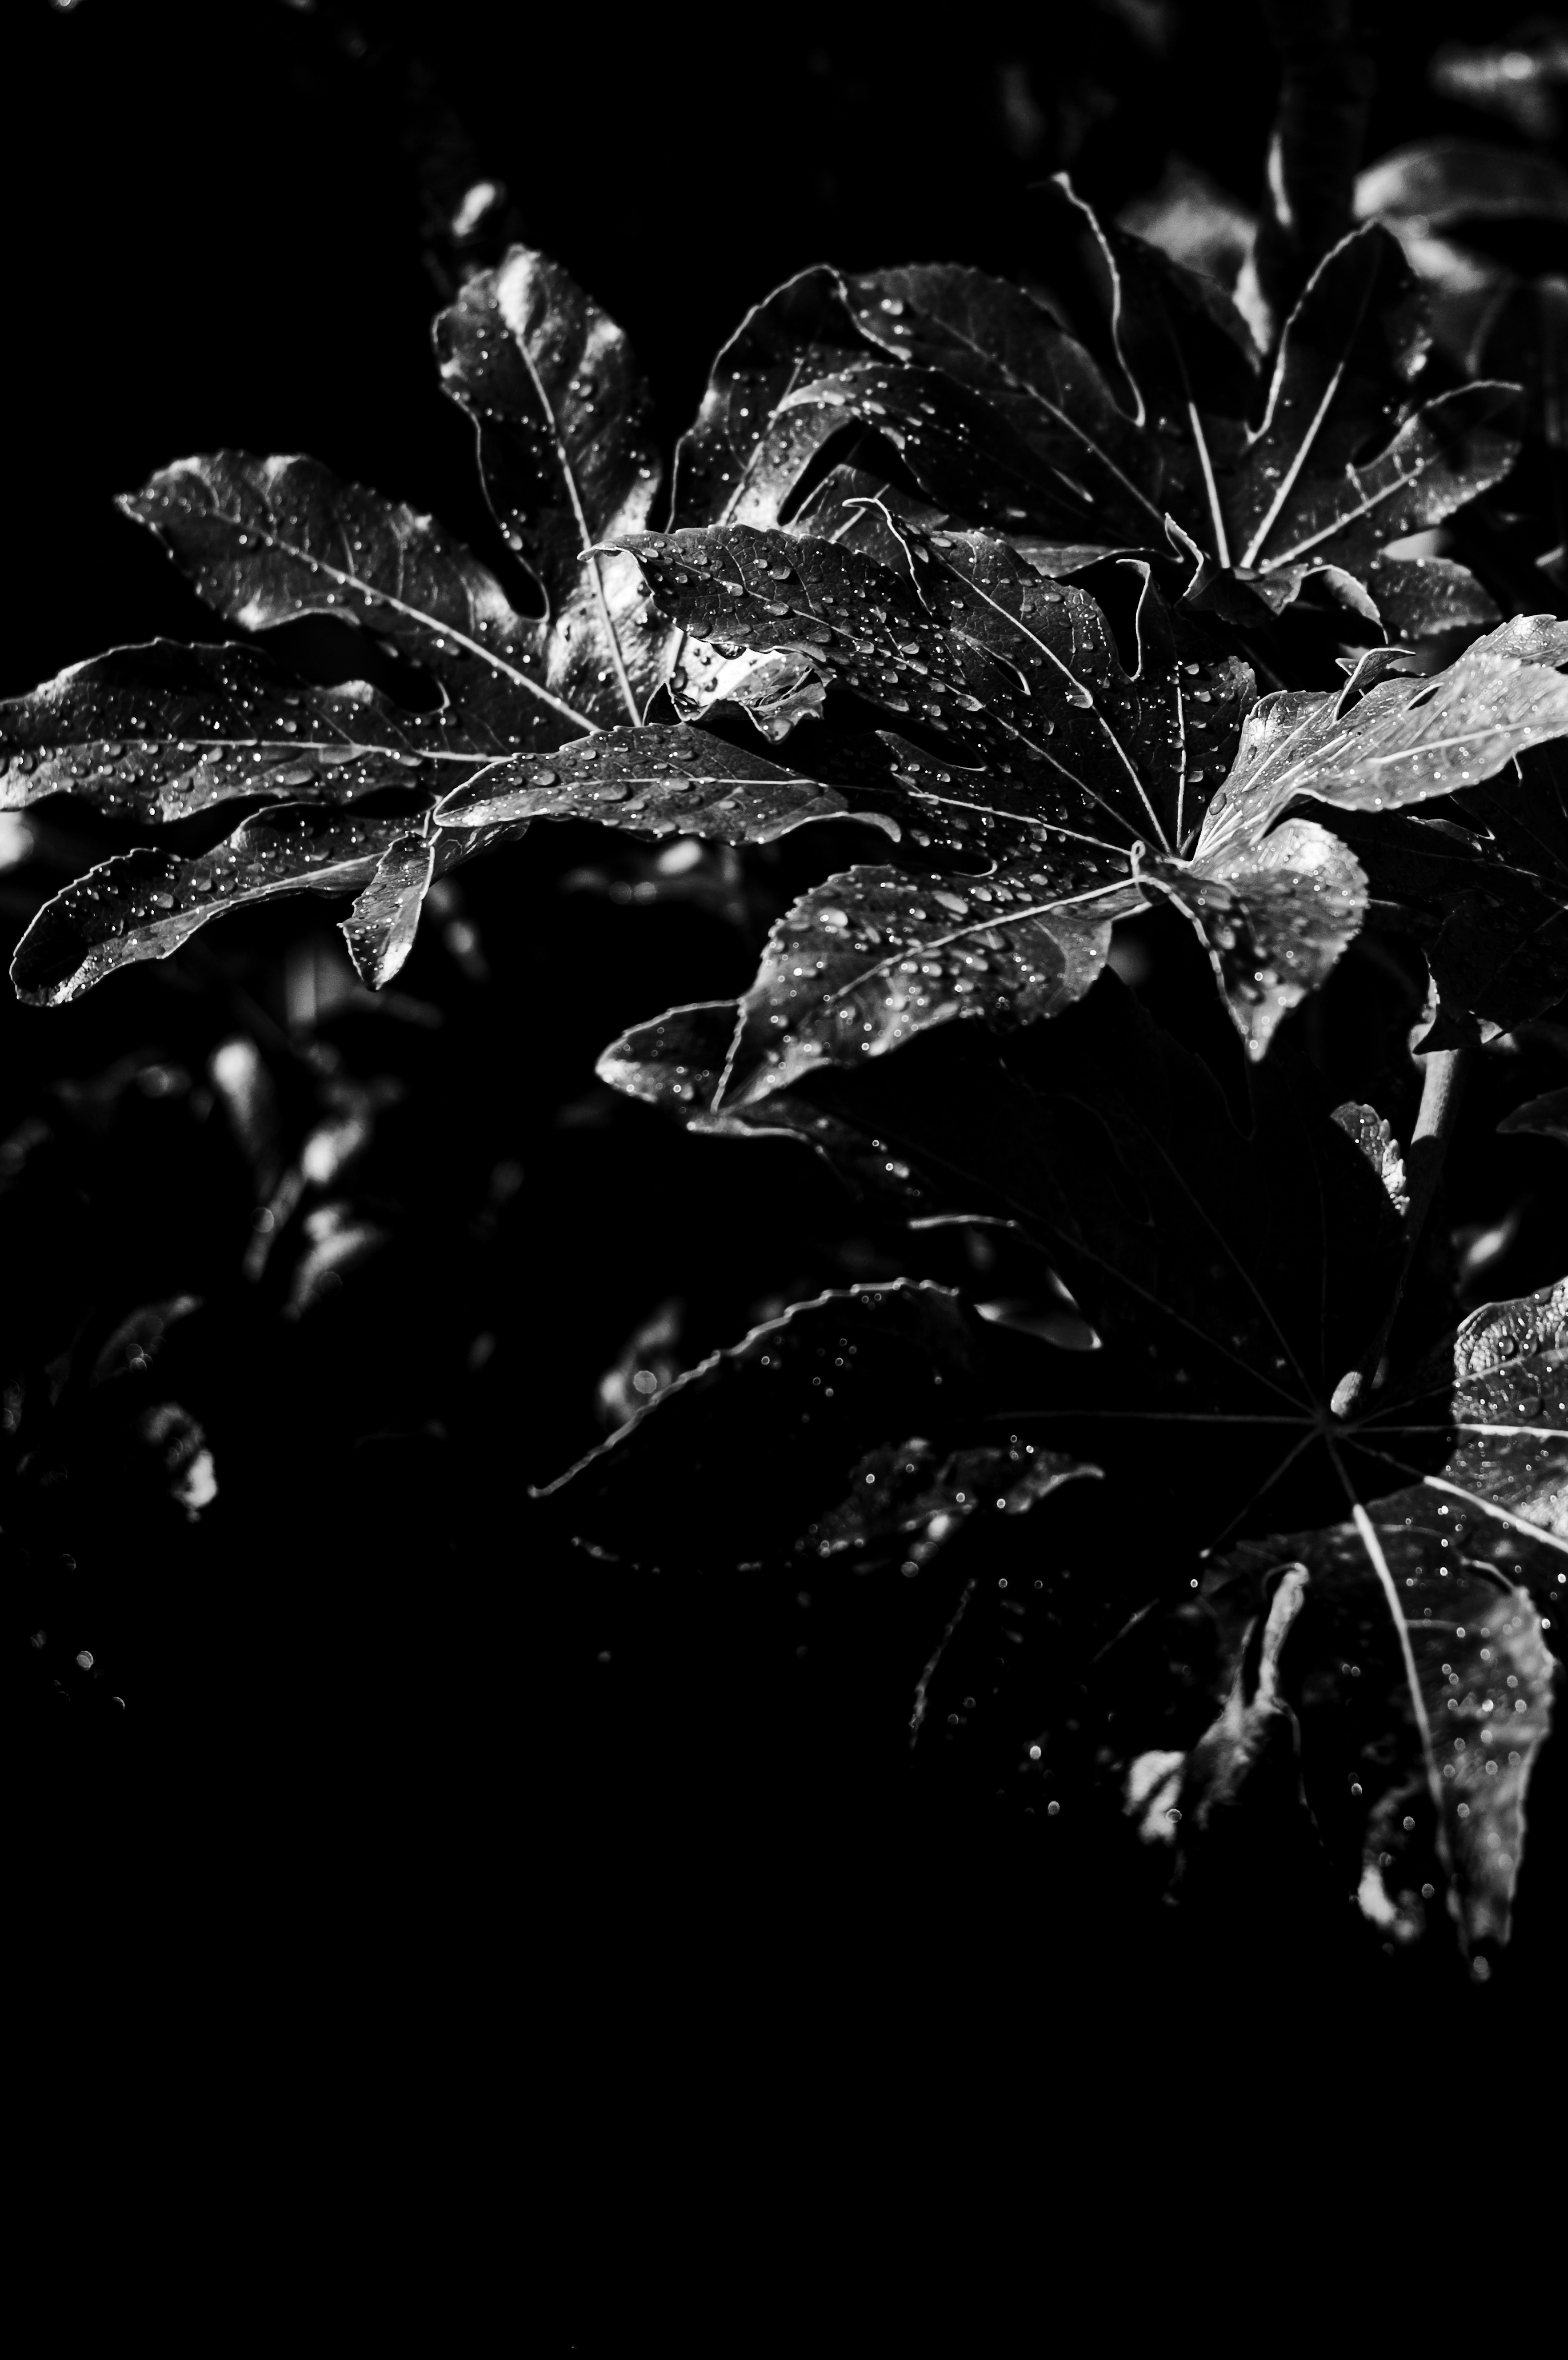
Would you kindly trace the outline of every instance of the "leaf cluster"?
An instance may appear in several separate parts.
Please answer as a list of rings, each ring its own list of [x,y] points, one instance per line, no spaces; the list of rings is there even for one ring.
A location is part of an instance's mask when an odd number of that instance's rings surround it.
[[[1431,388],[1427,304],[1400,240],[1374,218],[1326,256],[1268,355],[1216,284],[1095,215],[1062,182],[1040,197],[1049,286],[1029,290],[956,266],[802,273],[754,309],[721,354],[666,484],[626,337],[557,265],[522,246],[470,278],[434,326],[442,388],[470,418],[497,545],[487,562],[426,518],[303,459],[223,453],[178,462],[125,501],[238,639],[115,649],[0,708],[5,807],[68,795],[144,834],[38,911],[12,968],[22,1000],[58,1006],[128,964],[171,956],[214,915],[306,890],[349,901],[342,935],[363,984],[390,984],[448,872],[546,820],[583,820],[678,855],[647,887],[703,891],[761,941],[748,988],[657,1016],[604,1052],[603,1078],[701,1132],[805,1141],[854,1192],[1009,1271],[1006,1294],[908,1273],[803,1299],[667,1383],[548,1494],[576,1540],[607,1560],[768,1577],[802,1562],[957,1570],[911,1702],[917,1753],[962,1736],[992,1675],[1008,1537],[1025,1534],[1051,1623],[1048,1718],[1007,1740],[1043,1808],[1095,1813],[1199,1893],[1242,1821],[1296,1831],[1388,1941],[1449,1940],[1481,1963],[1508,1933],[1531,1764],[1549,1726],[1551,1607],[1568,1553],[1568,1299],[1559,1284],[1457,1317],[1441,1341],[1398,1326],[1421,1201],[1382,1109],[1327,1093],[1302,1027],[1352,948],[1398,936],[1431,976],[1421,1055],[1453,1059],[1557,1011],[1568,982],[1568,622],[1499,604],[1465,566],[1403,547],[1502,485],[1526,432],[1518,387],[1480,376]],[[1116,941],[1163,912],[1197,940],[1236,1056],[1197,1054],[1119,979]],[[268,653],[266,634],[310,616],[352,625],[369,675],[313,683]],[[874,850],[770,909],[761,866],[782,838],[821,827]],[[1099,1579],[1068,1586],[1060,1535],[1100,1531]]]

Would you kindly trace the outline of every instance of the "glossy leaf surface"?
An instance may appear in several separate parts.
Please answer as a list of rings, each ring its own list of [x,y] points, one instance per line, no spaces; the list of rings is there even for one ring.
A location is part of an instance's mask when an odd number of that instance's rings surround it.
[[[493,511],[511,548],[527,563],[547,594],[553,625],[550,678],[554,691],[603,725],[638,721],[660,676],[666,650],[648,624],[635,570],[611,553],[588,554],[597,544],[646,524],[659,489],[660,464],[647,427],[648,394],[623,333],[558,265],[526,247],[514,247],[496,269],[475,276],[434,325],[443,388],[475,421],[481,473]]]

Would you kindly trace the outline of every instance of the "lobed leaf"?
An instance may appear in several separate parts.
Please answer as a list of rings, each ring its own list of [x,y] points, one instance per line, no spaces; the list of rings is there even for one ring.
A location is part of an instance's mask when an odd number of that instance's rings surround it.
[[[756,1102],[822,1063],[844,1065],[884,1054],[928,1028],[967,1015],[1010,1027],[1052,1014],[1083,997],[1103,967],[1111,942],[1111,920],[1138,901],[1125,887],[1099,886],[1075,895],[1054,890],[1049,876],[1000,866],[982,882],[955,876],[943,880],[913,879],[892,869],[862,867],[830,878],[796,901],[769,934],[756,981],[740,1004],[740,1022],[714,1108]]]
[[[408,818],[380,818],[297,803],[257,814],[212,851],[188,858],[146,847],[105,861],[67,887],[39,911],[16,948],[10,973],[19,998],[31,1005],[60,1005],[77,997],[119,967],[140,960],[166,958],[209,920],[225,912],[304,890],[364,897],[376,885],[383,860],[396,855],[387,880],[397,872],[410,830]],[[443,838],[439,857],[445,867],[495,837]],[[384,921],[392,916],[378,894],[376,911]]]
[[[1321,1830],[1367,1917],[1399,1940],[1416,1939],[1441,1894],[1468,1950],[1506,1941],[1523,1841],[1523,1804],[1534,1757],[1550,1725],[1552,1663],[1541,1608],[1559,1594],[1568,1557],[1568,1283],[1473,1314],[1409,1385],[1353,1432],[1351,1465],[1404,1472],[1410,1480],[1325,1530],[1247,1544],[1213,1566],[1203,1588],[1225,1621],[1256,1611],[1261,1590],[1282,1557],[1305,1571],[1306,1595],[1281,1662],[1281,1690],[1300,1719],[1305,1786]]]
[[[1124,535],[1141,541],[1161,531],[1166,503],[1160,493],[1163,455],[1118,406],[1105,376],[1084,348],[1023,290],[977,270],[933,264],[847,279],[845,297],[861,333],[914,371],[939,371],[974,393],[1009,426],[1047,472],[1040,479],[1093,519],[1096,539]],[[921,464],[933,471],[937,463],[912,420],[905,432]]]
[[[1290,690],[1261,698],[1247,717],[1235,770],[1207,814],[1195,858],[1201,862],[1246,835],[1257,838],[1297,799],[1308,798],[1340,810],[1382,813],[1486,781],[1526,749],[1568,734],[1568,681],[1548,666],[1568,656],[1568,627],[1544,617],[1519,617],[1475,641],[1444,672],[1422,679],[1381,679],[1345,712],[1331,694]]]
[[[496,268],[474,276],[433,326],[443,388],[474,421],[482,478],[491,508],[510,547],[525,561],[545,592],[552,621],[549,680],[554,692],[599,723],[638,722],[661,675],[669,650],[648,624],[634,568],[594,545],[645,526],[659,491],[661,467],[648,425],[648,397],[624,333],[557,264],[526,247],[514,246]]]
[[[435,677],[471,748],[493,753],[555,738],[563,723],[581,731],[591,718],[558,694],[547,679],[549,638],[543,628],[517,615],[494,575],[430,519],[338,477],[314,460],[223,453],[182,461],[155,475],[142,492],[122,498],[121,508],[153,530],[203,598],[225,619],[257,631],[310,612],[330,615],[373,630]]]
[[[839,429],[839,419],[818,410],[788,410],[789,399],[800,388],[861,356],[863,349],[835,272],[817,266],[797,275],[753,309],[716,359],[697,420],[677,445],[670,518],[674,529],[716,523],[768,527],[779,523],[817,454]]]
[[[114,815],[165,822],[239,797],[298,798],[306,788],[325,803],[347,803],[375,789],[456,781],[486,759],[470,751],[444,718],[403,712],[364,682],[333,688],[315,688],[284,672],[261,650],[238,645],[204,647],[158,640],[113,650],[73,666],[24,696],[0,703],[0,808],[16,808],[59,792],[75,795]]]
[[[931,1285],[899,1281],[822,1295],[753,1329],[740,1344],[684,1373],[613,1437],[545,1490],[561,1499],[575,1537],[597,1553],[643,1565],[737,1566],[785,1560],[819,1522],[844,1502],[849,1471],[881,1436],[964,1418],[983,1398],[989,1331],[954,1294]]]
[[[696,727],[683,726],[608,729],[551,751],[548,762],[529,758],[495,764],[441,802],[434,816],[441,827],[469,829],[541,818],[583,817],[650,837],[679,834],[705,836],[730,842],[769,842],[811,819],[855,817],[897,838],[898,824],[878,811],[854,812],[844,795]]]

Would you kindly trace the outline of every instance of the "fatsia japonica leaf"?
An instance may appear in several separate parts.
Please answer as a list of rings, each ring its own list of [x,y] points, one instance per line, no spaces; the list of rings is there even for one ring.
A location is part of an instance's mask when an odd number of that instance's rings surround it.
[[[815,1546],[826,1519],[831,1537],[866,1488],[866,1453],[887,1436],[953,1430],[990,1405],[987,1372],[996,1347],[986,1324],[948,1289],[900,1281],[832,1294],[798,1305],[675,1381],[615,1436],[549,1487],[575,1537],[596,1553],[648,1566],[729,1566],[785,1562],[795,1548]],[[1051,1475],[1061,1480],[1075,1470],[1053,1460]],[[1029,1480],[1015,1467],[1012,1483]]]
[[[724,1089],[733,1100],[763,1096],[814,1064],[875,1055],[933,1024],[967,1013],[1014,1024],[1067,1005],[1091,984],[1108,949],[1110,920],[1140,903],[1140,879],[1181,870],[1173,850],[1195,828],[1213,779],[1226,764],[1252,676],[1173,619],[1146,574],[1138,610],[1138,670],[1127,672],[1104,613],[1085,592],[1045,579],[1001,541],[981,534],[926,534],[882,511],[902,562],[898,571],[840,543],[739,529],[636,539],[633,547],[664,607],[696,636],[798,654],[869,705],[946,740],[951,760],[886,733],[887,773],[857,781],[856,805],[888,810],[929,859],[917,878],[898,869],[857,869],[815,889],[776,928],[745,1011]],[[1253,894],[1260,908],[1281,905],[1285,890],[1271,872]],[[1229,903],[1244,890],[1223,862],[1214,871]],[[1341,851],[1338,867],[1353,890],[1355,860]]]
[[[1330,1853],[1367,1918],[1397,1939],[1411,1940],[1447,1913],[1466,1952],[1506,1941],[1524,1840],[1524,1800],[1534,1756],[1549,1728],[1554,1662],[1546,1637],[1568,1576],[1568,1283],[1474,1313],[1401,1391],[1346,1437],[1340,1455],[1351,1504],[1346,1518],[1323,1529],[1248,1542],[1212,1564],[1203,1586],[1238,1657],[1282,1565],[1299,1590],[1299,1611],[1278,1654],[1279,1695],[1299,1722],[1304,1791]],[[1182,1808],[1212,1781],[1211,1758],[1192,1757],[1182,1777]],[[1369,1480],[1407,1479],[1369,1497]]]
[[[433,878],[436,844],[429,831],[413,829],[397,836],[380,855],[372,880],[362,890],[341,929],[356,973],[370,989],[380,989],[400,971],[413,945],[423,901]]]
[[[1277,691],[1246,713],[1252,676],[1180,626],[1146,574],[1138,608],[1138,670],[1127,672],[1104,613],[1086,591],[1044,580],[1007,542],[986,534],[926,533],[882,511],[904,563],[896,568],[838,543],[739,530],[639,537],[631,544],[664,607],[698,636],[790,654],[863,701],[944,740],[946,760],[887,732],[887,773],[861,782],[856,801],[888,810],[928,859],[917,878],[901,869],[858,869],[827,880],[779,921],[745,1009],[724,1091],[733,1102],[782,1087],[817,1062],[855,1062],[960,1014],[1014,1023],[1057,1011],[1083,994],[1105,960],[1109,921],[1160,893],[1182,909],[1205,940],[1230,1011],[1254,1056],[1264,1054],[1281,1018],[1323,980],[1365,917],[1368,881],[1355,849],[1297,805],[1382,813],[1487,778],[1526,748],[1568,732],[1568,688],[1551,664],[1562,634],[1550,618],[1519,618],[1475,642],[1443,673],[1416,680],[1376,676],[1392,658],[1367,660],[1345,692]]]
[[[601,1076],[694,1126],[789,1129],[817,1148],[857,1191],[877,1190],[920,1215],[1010,1222],[1040,1246],[1106,1347],[1092,1360],[1047,1352],[1041,1370],[1066,1364],[1059,1414],[1116,1403],[1165,1415],[1222,1409],[1237,1422],[1214,1429],[1233,1453],[1249,1417],[1307,1436],[1343,1371],[1356,1360],[1385,1303],[1399,1252],[1399,1229],[1382,1175],[1304,1072],[1273,1059],[1253,1075],[1247,1128],[1238,1127],[1209,1067],[1159,1028],[1112,974],[1053,1025],[968,1043],[941,1031],[850,1074],[822,1067],[765,1100],[712,1112],[728,1030],[724,1003],[671,1011],[607,1051]],[[1322,1270],[1336,1274],[1325,1295]]]
[[[819,410],[789,409],[789,399],[801,387],[866,355],[835,273],[818,266],[800,273],[753,309],[717,357],[697,420],[677,445],[671,520],[677,528],[720,522],[769,527],[779,522],[819,451],[840,429],[842,421]]]
[[[306,788],[325,803],[349,802],[376,788],[454,782],[489,758],[468,750],[445,716],[404,712],[363,682],[332,689],[313,686],[281,671],[262,650],[240,645],[196,646],[157,640],[86,660],[25,695],[0,704],[0,808],[16,808],[59,792],[72,794],[114,814],[161,822],[244,796],[297,799]]]
[[[1423,1048],[1512,1028],[1553,1008],[1568,987],[1568,745],[1560,739],[1524,748],[1500,776],[1458,791],[1427,807],[1377,820],[1354,811],[1334,814],[1334,827],[1350,840],[1364,866],[1374,896],[1399,912],[1399,923],[1422,944],[1440,999],[1438,1030],[1424,1040]]]
[[[941,1526],[940,1536],[980,1510],[1019,1516],[1070,1480],[1101,1475],[1097,1468],[1018,1438],[942,1452],[922,1435],[869,1451],[849,1472],[844,1499],[809,1530],[804,1544],[821,1557],[870,1550],[891,1540]]]
[[[409,841],[412,831],[408,818],[373,817],[312,804],[295,804],[260,812],[210,853],[186,858],[147,847],[107,860],[64,889],[38,912],[17,946],[10,972],[19,998],[31,1004],[58,1005],[78,997],[111,972],[135,961],[169,957],[200,927],[226,911],[305,890],[358,898],[350,945],[362,973],[382,968],[384,980],[400,964],[429,877]],[[440,838],[437,858],[444,868],[493,838],[479,834]]]
[[[1443,558],[1396,556],[1385,552],[1374,559],[1366,574],[1366,587],[1385,629],[1394,639],[1416,639],[1470,626],[1491,624],[1502,619],[1495,601],[1465,567]]]
[[[970,390],[1007,423],[1036,462],[1038,486],[1087,519],[1084,542],[1105,545],[1127,535],[1140,542],[1162,532],[1164,505],[1150,476],[1148,451],[1093,357],[1031,296],[1009,282],[957,266],[934,265],[884,271],[845,280],[846,300],[864,335],[914,371],[940,371]],[[931,489],[942,474],[940,450],[927,438],[925,414],[917,404],[912,416],[900,411],[900,448]],[[965,507],[964,514],[982,521],[982,513]]]
[[[341,478],[312,459],[222,453],[176,463],[120,503],[125,511],[151,528],[207,603],[229,621],[257,631],[310,613],[333,616],[369,629],[434,677],[444,694],[449,726],[461,727],[466,748],[493,754],[559,739],[564,727],[579,732],[593,720],[550,685],[549,628],[517,615],[494,574],[433,520]]]
[[[529,759],[495,764],[437,806],[437,825],[463,830],[545,817],[586,817],[650,837],[672,834],[701,835],[733,842],[768,842],[811,819],[855,817],[896,837],[898,824],[878,811],[854,812],[846,796],[692,726],[612,728],[552,750],[547,761]]]
[[[1127,233],[1106,226],[1061,182],[1043,193],[1052,213],[1051,276],[1075,292],[1078,341],[1021,291],[972,272],[933,266],[847,280],[846,300],[865,337],[904,366],[893,371],[861,359],[796,391],[794,402],[850,413],[892,440],[924,489],[973,520],[1074,541],[1164,551],[1166,517],[1213,562],[1278,611],[1315,571],[1360,582],[1386,544],[1438,521],[1504,475],[1518,450],[1517,388],[1475,383],[1409,409],[1427,336],[1421,293],[1393,236],[1370,223],[1325,257],[1287,325],[1270,385],[1263,394],[1245,323],[1219,287]]]
[[[475,421],[481,472],[491,508],[510,546],[536,575],[549,600],[551,622],[548,677],[553,691],[598,723],[639,722],[669,652],[647,619],[641,586],[628,561],[594,546],[647,524],[659,486],[661,466],[647,424],[648,395],[623,333],[557,264],[518,246],[493,270],[476,275],[434,324],[443,388]]]

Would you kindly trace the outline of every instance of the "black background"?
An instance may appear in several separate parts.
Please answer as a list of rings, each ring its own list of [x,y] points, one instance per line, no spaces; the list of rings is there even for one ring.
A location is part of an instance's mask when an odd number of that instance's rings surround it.
[[[1121,2005],[1117,2070],[1148,2077],[1218,2062],[1207,2006],[1224,1955],[1132,1954],[1069,1838],[1042,1863],[1039,1833],[920,1815],[901,1786],[906,1667],[858,1631],[840,1668],[792,1674],[768,1612],[733,1596],[649,1600],[532,1538],[525,1492],[596,1439],[593,1386],[634,1326],[672,1295],[688,1303],[694,1350],[724,1341],[768,1289],[844,1283],[843,1199],[797,1150],[690,1141],[596,1089],[593,1056],[625,1024],[746,980],[737,939],[687,912],[624,911],[557,888],[594,839],[541,828],[522,850],[463,876],[493,975],[480,989],[422,940],[404,980],[446,1019],[439,1033],[345,1018],[345,1052],[406,1081],[379,1179],[405,1215],[392,1273],[297,1351],[227,1338],[208,1385],[225,1513],[196,1536],[118,1528],[111,1504],[75,1503],[76,1579],[31,1567],[16,1631],[45,1616],[99,1651],[127,1697],[124,1726],[47,1748],[23,1809],[37,1867],[114,1943],[148,1949],[196,1915],[216,1956],[264,1960],[275,1992],[347,2017],[433,1949],[461,2070],[484,2075],[486,2027],[507,2024],[501,2072],[558,2070],[573,2100],[575,2169],[613,2211],[672,2119],[793,2125],[792,2075],[811,2067],[848,2121],[913,2108],[911,2138],[996,2104],[1025,2130]],[[518,211],[525,237],[564,263],[627,330],[648,374],[666,448],[696,408],[712,355],[749,304],[803,265],[954,258],[1025,275],[1035,266],[1029,181],[1069,167],[1084,195],[1113,211],[1148,188],[1175,147],[1247,202],[1259,186],[1274,71],[1250,6],[1186,7],[1161,55],[1132,6],[976,12],[974,40],[843,22],[700,25],[461,1],[361,8],[373,56],[345,52],[324,19],[263,0],[8,1],[3,32],[6,528],[0,694],[126,639],[215,636],[211,617],[111,498],[189,451],[303,452],[438,517],[499,564],[462,417],[436,389],[419,191],[375,45],[417,49]],[[92,1290],[223,1292],[227,1202],[148,1104],[90,1181],[88,1211],[52,1238],[5,1236],[12,1286],[46,1329]],[[133,971],[68,1011],[0,1007],[0,1132],[70,1078],[150,1049],[195,1067],[234,1020],[162,971]],[[1430,131],[1489,129],[1430,95],[1424,58],[1475,16],[1450,5],[1387,38],[1369,155]],[[477,1328],[499,1337],[484,1384],[464,1393],[451,1375]],[[312,909],[256,925],[260,967],[322,917]],[[524,1186],[476,1242],[489,1175],[511,1162]],[[868,1231],[856,1276],[894,1247]]]

